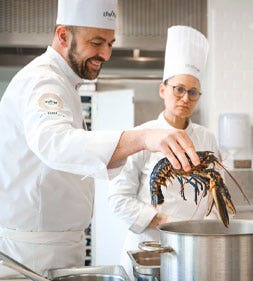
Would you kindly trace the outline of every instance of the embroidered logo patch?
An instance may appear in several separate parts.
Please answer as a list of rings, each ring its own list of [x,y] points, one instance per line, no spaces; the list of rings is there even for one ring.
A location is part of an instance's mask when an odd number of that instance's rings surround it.
[[[58,111],[62,109],[63,107],[63,102],[61,98],[57,95],[52,93],[45,93],[39,98],[38,103],[40,108],[52,111]]]

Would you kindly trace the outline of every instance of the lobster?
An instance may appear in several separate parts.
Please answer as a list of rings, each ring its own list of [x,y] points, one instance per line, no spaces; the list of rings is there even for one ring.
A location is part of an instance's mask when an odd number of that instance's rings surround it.
[[[181,187],[180,192],[183,199],[186,200],[184,192],[185,184],[190,184],[194,189],[195,198],[194,199],[196,205],[201,191],[202,191],[202,197],[208,196],[207,217],[211,212],[213,206],[215,206],[219,216],[225,227],[228,227],[229,223],[229,217],[228,212],[235,216],[236,210],[231,198],[231,196],[220,173],[215,170],[215,165],[218,165],[225,170],[238,187],[249,204],[251,204],[237,181],[222,164],[212,151],[197,151],[201,163],[195,167],[186,153],[186,156],[191,166],[191,172],[186,172],[182,169],[175,170],[166,157],[161,159],[154,167],[150,177],[150,182],[151,204],[155,207],[163,203],[164,201],[164,197],[162,193],[161,186],[167,187],[167,183],[168,179],[172,183],[172,179],[177,179]]]

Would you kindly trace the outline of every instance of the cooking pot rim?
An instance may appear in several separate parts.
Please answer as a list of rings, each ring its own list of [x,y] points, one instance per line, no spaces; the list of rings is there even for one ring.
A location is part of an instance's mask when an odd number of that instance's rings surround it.
[[[216,236],[214,237],[223,236],[248,236],[253,235],[253,220],[239,219],[230,220],[230,224],[227,229],[219,220],[207,219],[205,220],[194,220],[188,221],[190,220],[171,222],[166,223],[158,226],[158,230],[162,233],[173,234],[185,236]],[[215,226],[217,227],[217,231],[215,233]],[[208,226],[210,229],[203,229]],[[195,226],[197,228],[192,228]],[[209,226],[212,225],[212,228]]]

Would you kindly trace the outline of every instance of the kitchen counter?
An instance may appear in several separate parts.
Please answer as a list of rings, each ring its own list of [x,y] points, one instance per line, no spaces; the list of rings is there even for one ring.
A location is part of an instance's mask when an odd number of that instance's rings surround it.
[[[93,280],[101,281],[105,280],[116,281],[131,281],[127,274],[122,266],[118,265],[114,265],[112,266],[88,266],[76,268],[60,269],[56,269],[49,272],[49,280],[70,281],[75,281],[74,276],[78,277],[78,281],[84,281]],[[16,279],[15,277],[11,277],[8,279],[4,278],[0,278],[1,281],[21,281],[32,280],[30,279],[18,277]],[[91,277],[97,278],[95,279]]]
[[[29,279],[28,279],[25,277],[21,275],[17,274],[18,275],[13,275],[9,277],[7,277],[1,278],[0,276],[0,281],[22,281],[31,280]]]

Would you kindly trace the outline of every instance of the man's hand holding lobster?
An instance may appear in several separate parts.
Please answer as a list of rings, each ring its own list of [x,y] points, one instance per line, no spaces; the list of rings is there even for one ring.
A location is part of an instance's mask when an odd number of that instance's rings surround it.
[[[155,130],[145,130],[145,145],[146,149],[155,152],[162,152],[168,159],[173,167],[176,169],[184,168],[182,169],[188,172],[191,170],[191,165],[189,164],[189,160],[185,154],[186,152],[192,162],[195,166],[199,164],[199,158],[196,152],[193,144],[191,140],[187,134],[184,130],[174,129],[167,130],[161,129],[157,129]]]

